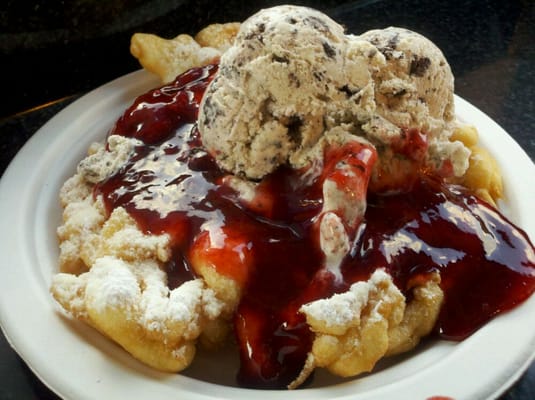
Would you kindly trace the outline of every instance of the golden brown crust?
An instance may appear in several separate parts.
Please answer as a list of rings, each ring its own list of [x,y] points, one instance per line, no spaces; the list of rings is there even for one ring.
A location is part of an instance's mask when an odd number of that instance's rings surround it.
[[[140,63],[144,69],[157,75],[163,83],[171,82],[178,75],[191,68],[208,64],[217,60],[223,51],[227,49],[232,43],[240,25],[236,23],[210,25],[199,32],[194,38],[186,34],[182,34],[170,39],[165,39],[156,35],[143,33],[135,33],[131,39],[130,52]]]
[[[389,356],[409,351],[413,349],[420,341],[424,337],[428,335],[432,330],[438,317],[444,297],[443,293],[440,287],[440,276],[437,272],[430,275],[426,281],[418,284],[412,288],[412,299],[406,306],[403,318],[398,325],[391,326],[388,333],[389,341],[388,349],[385,356]]]
[[[438,316],[443,299],[439,275],[433,273],[425,282],[416,284],[413,290],[413,298],[407,305],[404,297],[392,281],[391,276],[378,269],[367,282],[360,282],[353,284],[349,291],[324,300],[319,300],[302,307],[301,311],[306,315],[307,321],[315,335],[311,351],[300,375],[288,388],[294,388],[300,385],[316,367],[322,367],[339,376],[348,377],[371,371],[379,360],[384,357],[411,350],[419,343],[420,339],[430,333]]]
[[[453,141],[457,140],[463,143],[470,149],[471,153],[469,160],[469,167],[463,176],[455,181],[473,191],[475,195],[493,205],[504,196],[504,191],[502,178],[500,169],[497,162],[491,154],[484,148],[479,145],[478,140],[478,131],[474,126],[463,124],[459,124],[449,139]]]
[[[241,24],[237,22],[233,23],[217,24],[209,25],[197,33],[194,38],[197,43],[202,47],[211,47],[223,52],[231,46],[237,34]]]
[[[58,229],[58,237],[60,244],[60,273],[53,277],[51,292],[56,301],[71,315],[93,327],[120,345],[137,359],[159,370],[175,372],[186,368],[193,360],[197,339],[203,334],[203,343],[215,347],[227,338],[229,306],[223,301],[200,279],[187,282],[172,290],[167,287],[167,276],[163,269],[171,254],[168,235],[146,235],[139,230],[135,221],[122,207],[117,208],[108,216],[100,198],[93,199],[93,177],[100,174],[100,169],[109,167],[109,152],[102,152],[104,145],[91,146],[88,157],[81,163],[76,174],[66,181],[60,193],[61,202],[64,207],[63,223]],[[112,156],[124,156],[123,152],[129,151],[127,145]],[[217,289],[221,284],[214,275],[211,279]],[[113,142],[113,136],[107,140]]]

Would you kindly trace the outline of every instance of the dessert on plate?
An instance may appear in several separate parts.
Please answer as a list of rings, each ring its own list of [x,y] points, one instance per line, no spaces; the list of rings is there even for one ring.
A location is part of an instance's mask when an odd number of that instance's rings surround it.
[[[489,153],[478,145],[477,130],[456,120],[454,106],[454,78],[444,55],[431,41],[416,32],[394,27],[349,36],[338,23],[316,10],[294,6],[280,6],[259,11],[241,24],[210,25],[194,38],[183,34],[169,41],[149,34],[134,34],[131,50],[145,68],[161,76],[162,86],[138,97],[111,128],[105,142],[92,144],[74,175],[66,181],[59,195],[65,213],[58,234],[60,245],[60,271],[53,279],[51,293],[64,310],[111,338],[140,361],[161,371],[178,372],[190,366],[197,347],[235,346],[242,363],[236,377],[241,385],[258,388],[296,388],[307,383],[316,368],[324,368],[343,378],[371,371],[381,358],[411,350],[425,337],[433,335],[453,340],[464,339],[496,315],[524,301],[535,289],[535,251],[527,235],[498,211],[497,206],[504,195],[499,167]]]

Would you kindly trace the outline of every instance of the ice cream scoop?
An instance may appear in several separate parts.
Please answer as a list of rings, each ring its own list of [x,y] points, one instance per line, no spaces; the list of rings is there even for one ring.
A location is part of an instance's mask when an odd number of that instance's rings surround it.
[[[321,159],[325,141],[321,138],[343,130],[357,140],[375,145],[380,156],[372,177],[372,191],[403,190],[410,187],[411,181],[422,168],[433,170],[444,176],[461,176],[468,166],[469,151],[462,143],[449,141],[455,123],[452,72],[441,50],[424,36],[400,27],[369,31],[360,36],[347,35],[339,24],[318,11],[298,6],[279,6],[259,11],[243,23],[234,43],[221,57],[219,71],[203,98],[198,121],[203,143],[222,168],[240,177],[258,181],[281,165],[301,168],[311,161]]]
[[[449,138],[453,132],[455,119],[454,108],[454,78],[449,65],[440,49],[430,40],[422,35],[404,28],[390,27],[385,29],[370,30],[359,37],[370,42],[384,55],[386,62],[382,67],[374,71],[373,76],[375,91],[376,117],[362,127],[370,137],[382,144],[391,145],[393,141],[398,140],[400,129],[409,129],[414,128],[425,134],[428,147],[425,162],[436,170],[441,170],[445,161],[451,162],[454,175],[461,176],[467,168],[468,150],[459,142],[450,142]]]
[[[294,167],[303,166],[310,157],[308,153],[330,127],[346,124],[348,130],[352,130],[356,119],[367,119],[374,109],[373,90],[370,67],[384,62],[384,57],[368,42],[347,37],[341,26],[325,15],[309,8],[290,6],[280,6],[258,12],[243,23],[233,46],[221,57],[219,73],[207,90],[200,108],[199,126],[204,144],[215,157],[222,167],[238,175],[257,180],[276,169],[279,165],[288,163]]]

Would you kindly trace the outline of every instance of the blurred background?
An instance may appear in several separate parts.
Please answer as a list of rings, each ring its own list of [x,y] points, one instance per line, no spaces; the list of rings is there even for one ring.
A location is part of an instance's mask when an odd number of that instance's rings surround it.
[[[109,0],[105,1],[87,0],[3,0],[0,4],[0,88],[2,96],[0,111],[0,176],[17,152],[38,128],[61,109],[87,92],[113,79],[140,68],[137,62],[129,53],[130,36],[136,32],[147,32],[170,38],[180,33],[194,34],[209,23],[241,21],[259,9],[289,1],[201,0]],[[394,25],[408,28],[426,35],[442,49],[450,63],[456,79],[456,93],[485,112],[513,136],[534,160],[535,153],[535,0],[459,0],[455,1],[409,0],[376,0],[342,1],[326,0],[322,1],[294,1],[290,3],[311,6],[325,12],[346,27],[349,32],[357,34],[370,29]],[[56,398],[34,376],[1,337],[0,342],[0,399],[52,399]],[[535,369],[532,365],[529,372],[503,399],[535,399]]]

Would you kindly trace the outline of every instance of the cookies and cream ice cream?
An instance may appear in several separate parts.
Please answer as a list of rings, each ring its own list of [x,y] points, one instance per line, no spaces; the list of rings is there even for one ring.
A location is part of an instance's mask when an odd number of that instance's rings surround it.
[[[455,125],[454,102],[454,78],[449,65],[440,49],[427,38],[415,32],[403,28],[389,27],[389,28],[369,31],[359,36],[375,46],[385,58],[385,64],[373,73],[376,109],[376,113],[370,121],[364,125],[363,129],[369,136],[382,143],[390,144],[399,137],[399,127],[415,128],[426,134],[429,148],[426,157],[426,162],[436,170],[441,169],[446,160],[452,161],[453,175],[461,176],[467,168],[467,150],[461,142],[449,140]]]
[[[349,40],[339,24],[315,10],[290,6],[284,6],[261,11],[243,23],[234,44],[221,58],[219,73],[209,88],[201,106],[199,126],[205,145],[225,169],[248,178],[258,179],[275,170],[279,165],[289,163],[294,166],[302,166],[307,160],[307,154],[329,129],[347,122],[347,132],[354,128],[354,118],[365,120],[374,110],[371,66],[381,64],[385,60],[370,43],[362,40]]]
[[[204,144],[223,168],[235,174],[257,180],[284,164],[299,168],[316,156],[315,146],[323,136],[329,135],[335,127],[382,148],[404,146],[404,130],[416,128],[428,135],[424,155],[417,155],[438,170],[444,160],[450,160],[456,175],[464,174],[468,152],[461,142],[452,143],[448,140],[453,128],[453,78],[450,68],[441,52],[433,43],[416,33],[396,28],[369,32],[360,36],[346,35],[342,27],[325,15],[312,9],[292,6],[281,6],[260,11],[242,24],[233,46],[222,55],[219,72],[208,89],[200,110],[199,125]],[[385,155],[383,162],[391,155],[383,151]]]

